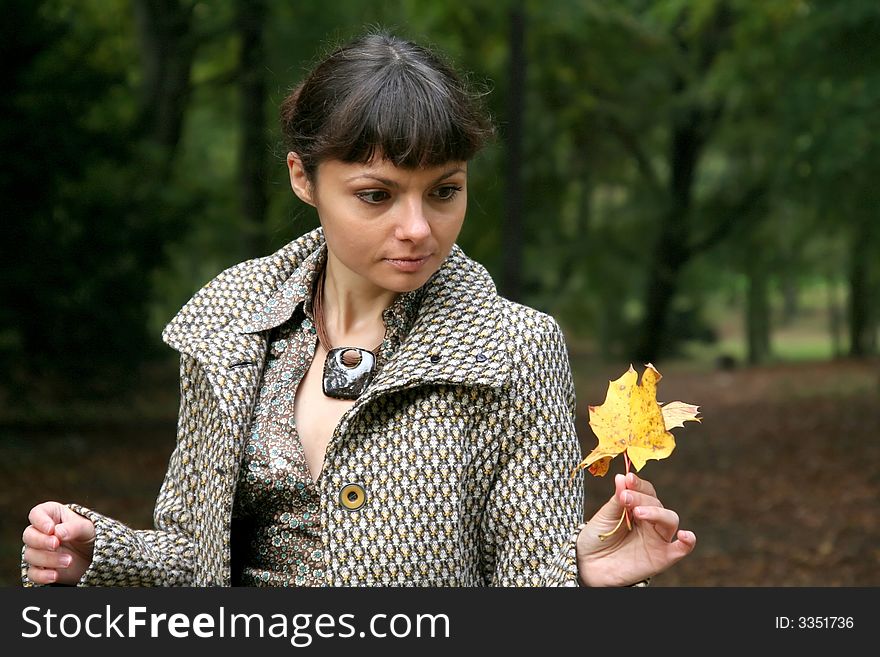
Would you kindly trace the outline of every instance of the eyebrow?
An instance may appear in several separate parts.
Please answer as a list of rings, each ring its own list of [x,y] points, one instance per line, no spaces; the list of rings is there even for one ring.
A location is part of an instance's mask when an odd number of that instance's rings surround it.
[[[374,180],[384,185],[391,187],[397,187],[399,186],[397,182],[380,176],[365,173],[353,176],[345,180],[345,182],[352,182],[361,179],[365,179]],[[465,169],[459,167],[455,167],[447,171],[446,171],[436,178],[429,184],[434,185],[445,179],[457,173],[466,173]]]

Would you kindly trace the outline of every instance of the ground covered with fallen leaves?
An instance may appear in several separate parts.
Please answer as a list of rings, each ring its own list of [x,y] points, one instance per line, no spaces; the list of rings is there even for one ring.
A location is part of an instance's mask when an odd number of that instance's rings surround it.
[[[639,474],[655,484],[665,505],[679,512],[682,527],[696,532],[699,544],[692,555],[654,580],[653,586],[880,586],[880,363],[842,360],[828,363],[783,365],[708,371],[685,366],[657,365],[663,374],[656,397],[662,402],[681,400],[698,404],[704,422],[675,429],[676,449],[668,459],[648,462]],[[77,501],[139,527],[149,527],[152,505],[174,443],[174,394],[164,403],[168,416],[152,414],[151,419],[105,423],[56,421],[39,427],[8,420],[0,428],[0,585],[18,585],[20,538],[29,508],[41,500]],[[581,366],[576,356],[573,361],[578,391],[579,429],[584,455],[595,447],[596,440],[587,424],[587,405],[602,403],[609,380],[616,378],[629,366]],[[612,475],[624,465],[616,458],[607,477],[584,476],[589,514],[613,491]],[[177,391],[172,380],[162,394]]]
[[[649,461],[639,473],[656,486],[664,505],[679,512],[682,527],[696,532],[699,544],[689,557],[653,581],[658,586],[880,586],[880,517],[877,512],[880,495],[880,365],[844,361],[811,365],[804,364],[729,371],[690,372],[664,368],[657,395],[659,402],[682,400],[699,404],[703,422],[675,429],[676,449],[665,461]],[[588,508],[606,498],[614,488],[611,479],[587,477]],[[585,448],[595,442],[587,426],[580,436]],[[598,387],[581,392],[601,402],[603,391]]]

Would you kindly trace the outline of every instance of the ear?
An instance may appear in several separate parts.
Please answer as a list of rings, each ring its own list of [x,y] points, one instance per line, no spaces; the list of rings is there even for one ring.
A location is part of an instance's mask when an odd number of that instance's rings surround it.
[[[311,205],[315,205],[312,192],[312,187],[302,163],[300,156],[294,152],[288,152],[286,160],[289,171],[290,183],[295,194],[303,201]]]

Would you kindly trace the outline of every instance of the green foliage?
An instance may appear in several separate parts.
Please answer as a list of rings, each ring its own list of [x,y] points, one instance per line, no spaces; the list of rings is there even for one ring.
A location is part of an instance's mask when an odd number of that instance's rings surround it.
[[[314,213],[290,193],[279,133],[277,108],[286,93],[327,49],[373,25],[437,46],[483,90],[500,137],[470,165],[469,212],[459,243],[500,278],[505,217],[510,9],[519,5],[525,13],[526,57],[525,135],[522,166],[525,219],[522,301],[556,314],[574,339],[612,358],[629,353],[645,321],[649,285],[664,265],[658,242],[675,222],[686,252],[677,274],[663,349],[672,354],[688,335],[712,336],[706,325],[718,307],[739,309],[746,280],[762,272],[770,291],[849,282],[851,300],[866,298],[850,319],[877,328],[880,287],[880,235],[874,215],[880,196],[873,179],[880,157],[880,9],[874,0],[817,1],[674,0],[430,3],[413,0],[342,0],[332,3],[268,2],[265,35],[265,146],[267,162],[265,240],[272,250],[318,224]],[[241,41],[235,0],[169,2],[162,6],[189,20],[181,37],[192,46],[192,64],[181,100],[183,113],[179,143],[164,146],[144,127],[144,84],[149,51],[134,0],[8,1],[0,39],[4,95],[0,96],[0,146],[6,156],[0,179],[8,236],[0,322],[0,363],[18,385],[103,382],[111,390],[159,347],[159,330],[186,299],[218,271],[254,253],[243,252],[239,159],[242,141],[239,92]],[[689,128],[698,151],[690,177],[681,185],[672,152],[677,133]]]
[[[2,286],[2,362],[15,395],[34,387],[41,395],[114,394],[131,381],[131,368],[149,356],[154,341],[147,334],[147,303],[150,297],[149,273],[162,262],[163,244],[173,235],[170,213],[155,211],[164,207],[158,190],[142,174],[151,154],[142,149],[132,128],[135,106],[126,90],[129,67],[134,59],[129,43],[118,30],[122,22],[122,3],[81,3],[75,8],[60,2],[14,3],[14,30],[3,37],[4,60],[11,64],[12,78],[5,86],[0,138],[7,160],[0,188],[11,232],[5,259],[10,272]]]

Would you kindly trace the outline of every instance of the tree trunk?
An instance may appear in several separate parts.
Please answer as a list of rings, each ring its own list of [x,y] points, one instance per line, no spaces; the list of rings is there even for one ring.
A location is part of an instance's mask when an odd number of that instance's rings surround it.
[[[832,348],[832,353],[835,358],[840,358],[843,354],[841,330],[843,320],[842,316],[841,305],[838,301],[837,296],[837,282],[829,275],[827,282],[827,295],[829,326],[829,331]]]
[[[674,90],[681,101],[692,98],[689,102],[673,109],[668,169],[670,173],[667,210],[661,214],[659,237],[654,246],[643,303],[645,312],[636,341],[634,356],[644,363],[656,361],[665,347],[672,342],[667,334],[669,309],[677,292],[680,272],[696,252],[695,245],[688,242],[691,235],[690,219],[695,173],[710,132],[723,112],[723,104],[706,103],[689,91],[687,77],[678,75],[673,80]],[[732,14],[726,2],[716,5],[713,19],[705,24],[705,28],[694,42],[682,32],[677,35],[678,43],[683,54],[695,53],[697,62],[694,79],[700,79],[707,75],[718,54],[725,46],[732,28]]]
[[[241,40],[239,72],[240,124],[241,139],[238,171],[240,199],[242,214],[244,258],[263,255],[268,246],[265,224],[265,218],[268,202],[266,187],[268,164],[267,160],[265,102],[266,92],[264,26],[266,14],[265,0],[236,0],[237,25]]]
[[[788,325],[796,320],[800,312],[800,294],[799,283],[796,276],[790,272],[784,272],[782,280],[781,287],[783,303],[781,322],[784,325]]]
[[[770,328],[770,314],[769,291],[767,270],[763,263],[757,262],[749,266],[746,318],[747,352],[748,362],[753,365],[764,363],[769,357],[771,353]]]
[[[864,215],[856,224],[851,245],[849,280],[849,301],[850,355],[854,357],[867,357],[877,352],[877,339],[876,296],[873,292],[872,267],[876,267],[875,230],[872,225],[873,218]]]
[[[135,22],[139,37],[143,75],[140,108],[140,119],[141,131],[152,141],[162,147],[162,157],[159,163],[161,178],[169,175],[170,163],[181,136],[183,120],[190,89],[190,73],[197,42],[192,33],[192,5],[183,6],[176,0],[136,0],[134,4]]]
[[[667,329],[669,309],[677,291],[679,273],[694,253],[688,248],[689,222],[694,174],[705,141],[704,136],[703,113],[695,109],[680,117],[673,129],[670,156],[670,167],[671,173],[669,194],[670,202],[669,209],[661,215],[660,234],[654,246],[643,303],[645,310],[633,356],[640,362],[653,362],[657,360],[667,342]]]
[[[509,15],[510,39],[508,106],[508,121],[505,133],[506,153],[505,197],[506,209],[502,240],[503,255],[502,270],[502,289],[505,296],[513,300],[520,299],[522,291],[522,277],[523,225],[522,155],[525,72],[526,65],[525,46],[525,18],[521,3],[516,3]]]

